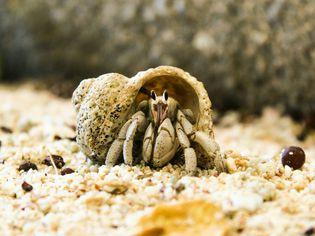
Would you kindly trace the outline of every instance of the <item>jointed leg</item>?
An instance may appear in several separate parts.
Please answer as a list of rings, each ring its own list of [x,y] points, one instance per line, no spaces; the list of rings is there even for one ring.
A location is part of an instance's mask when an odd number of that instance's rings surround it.
[[[191,140],[192,140],[200,145],[205,151],[208,155],[209,157],[213,158],[216,169],[220,172],[225,172],[225,169],[224,165],[220,152],[218,144],[211,138],[205,133],[200,131],[197,131],[190,136]]]
[[[126,135],[128,129],[133,120],[131,119],[124,124],[119,133],[117,138],[111,145],[107,153],[105,164],[109,166],[112,166],[116,164],[121,154],[123,147],[123,145]]]
[[[146,163],[149,163],[151,159],[152,155],[153,146],[154,136],[154,131],[152,123],[151,122],[146,130],[143,140],[143,144],[142,153],[143,158]]]
[[[136,132],[138,126],[139,131],[140,130],[144,130],[145,124],[145,118],[143,112],[139,111],[133,115],[131,119],[130,119],[124,124],[119,133],[117,138],[111,145],[106,157],[106,161],[105,164],[111,166],[115,165],[117,162],[125,145],[124,146],[124,141],[125,141],[127,136],[128,136],[130,140],[130,133],[133,133],[128,129],[134,129],[135,126],[135,130]],[[130,158],[130,154],[131,152],[131,162],[132,164],[132,142],[131,144],[131,151],[127,153],[129,160]],[[128,148],[130,148],[130,144],[127,144]],[[125,157],[125,152],[124,155]]]
[[[183,129],[185,133],[185,134],[189,135],[193,133],[194,131],[193,125],[189,122],[181,110],[178,110],[177,115],[177,121],[179,122]]]
[[[186,118],[184,114],[179,110],[178,113],[177,118],[183,129],[189,138],[193,141],[197,143],[202,147],[209,157],[214,159],[215,165],[218,170],[218,171],[222,172],[225,170],[224,166],[219,149],[219,147],[215,141],[205,133],[201,131],[199,131],[195,132],[192,125]]]
[[[197,159],[196,154],[193,148],[190,147],[190,142],[182,127],[179,123],[180,122],[176,122],[175,127],[178,140],[180,144],[184,151],[185,163],[185,168],[190,174],[194,174],[195,171],[197,166]]]
[[[182,109],[181,112],[183,113],[190,123],[195,124],[196,120],[196,119],[192,111],[193,110],[187,109]]]
[[[134,114],[132,118],[132,122],[128,128],[126,134],[126,138],[123,144],[123,155],[125,164],[127,164],[132,165],[133,159],[132,153],[133,147],[134,138],[137,131],[143,132],[145,128],[146,123],[146,119],[144,114],[142,111],[138,111],[138,112]]]

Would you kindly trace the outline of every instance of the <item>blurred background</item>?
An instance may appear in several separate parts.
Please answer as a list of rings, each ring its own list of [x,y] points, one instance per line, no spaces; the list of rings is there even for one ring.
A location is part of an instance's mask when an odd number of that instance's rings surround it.
[[[59,96],[70,97],[74,89],[82,79],[93,77],[109,72],[118,72],[131,77],[139,71],[160,65],[173,65],[184,69],[204,82],[214,106],[219,111],[234,109],[247,113],[258,113],[267,105],[275,106],[297,119],[301,119],[314,111],[315,85],[315,0],[262,0],[258,1],[246,0],[172,0],[155,0],[151,1],[139,0],[129,1],[117,0],[95,1],[75,0],[0,0],[0,83],[13,83],[30,80],[41,86],[46,87]]]

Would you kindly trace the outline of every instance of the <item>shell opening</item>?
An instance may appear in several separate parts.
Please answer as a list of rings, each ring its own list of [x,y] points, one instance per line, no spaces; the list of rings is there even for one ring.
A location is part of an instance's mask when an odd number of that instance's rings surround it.
[[[181,107],[187,109],[187,108],[192,110],[198,120],[199,112],[199,102],[197,94],[193,88],[188,82],[177,76],[166,75],[164,76],[158,76],[152,78],[142,85],[142,87],[149,91],[154,90],[158,96],[161,96],[166,89],[169,96],[172,97],[178,101]],[[144,93],[139,92],[136,98],[136,103],[139,103],[144,100],[149,99],[149,96]]]

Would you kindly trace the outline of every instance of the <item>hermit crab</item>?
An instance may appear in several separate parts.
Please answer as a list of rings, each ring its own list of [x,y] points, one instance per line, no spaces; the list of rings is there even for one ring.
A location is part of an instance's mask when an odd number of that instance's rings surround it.
[[[219,147],[215,141],[212,128],[211,103],[203,84],[186,72],[178,68],[169,66],[160,66],[137,74],[133,77],[129,78],[117,73],[109,73],[96,78],[83,80],[74,92],[72,99],[77,115],[77,141],[85,155],[96,162],[112,166],[123,160],[126,164],[132,165],[137,162],[141,161],[154,167],[162,167],[173,159],[178,158],[184,161],[187,172],[194,173],[197,166],[204,168],[215,168],[220,172],[225,171],[224,163],[220,153]]]

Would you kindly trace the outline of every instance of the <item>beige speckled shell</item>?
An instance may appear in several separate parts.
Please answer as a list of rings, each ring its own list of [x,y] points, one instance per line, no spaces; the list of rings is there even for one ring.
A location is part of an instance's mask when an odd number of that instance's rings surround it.
[[[137,105],[142,99],[148,99],[147,95],[138,92],[142,86],[149,90],[154,89],[159,96],[166,88],[168,93],[179,102],[182,108],[188,108],[192,110],[197,118],[196,129],[201,130],[207,133],[213,138],[211,110],[211,104],[207,92],[202,83],[188,73],[178,68],[169,66],[162,66],[141,72],[130,79],[120,74],[114,73],[106,74],[94,79],[87,79],[82,81],[79,86],[74,92],[72,100],[77,113],[77,141],[85,154],[94,160],[104,163],[105,157],[110,145],[117,136],[121,127],[134,112]]]

